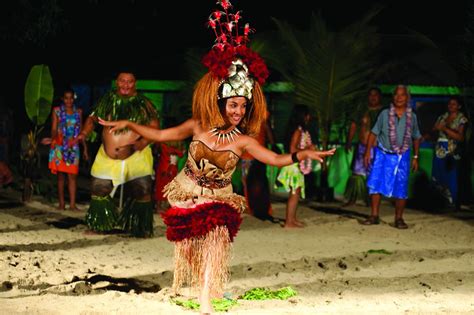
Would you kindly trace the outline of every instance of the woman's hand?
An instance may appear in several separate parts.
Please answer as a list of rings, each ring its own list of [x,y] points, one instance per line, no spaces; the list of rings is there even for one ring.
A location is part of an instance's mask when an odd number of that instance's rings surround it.
[[[305,150],[307,153],[307,157],[313,160],[316,160],[320,162],[324,162],[323,161],[326,156],[332,156],[336,150],[336,148],[333,148],[333,149],[325,151],[306,150]]]
[[[44,138],[42,139],[41,140],[41,144],[46,145],[50,145],[52,142],[52,138]]]
[[[114,132],[128,127],[129,122],[128,120],[110,121],[103,120],[103,119],[99,117],[98,119],[99,123],[100,124],[104,126],[110,127],[109,132],[109,133],[113,133]]]

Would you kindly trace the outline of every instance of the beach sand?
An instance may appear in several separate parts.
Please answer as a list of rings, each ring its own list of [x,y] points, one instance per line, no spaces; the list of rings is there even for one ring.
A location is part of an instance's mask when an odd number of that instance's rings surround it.
[[[381,225],[364,226],[357,223],[369,214],[369,208],[362,206],[341,207],[339,202],[326,203],[302,202],[298,211],[299,218],[308,226],[300,229],[285,229],[281,227],[285,209],[284,199],[276,198],[273,203],[273,212],[277,222],[262,221],[248,215],[244,216],[241,229],[234,242],[231,264],[231,280],[226,289],[226,295],[235,299],[246,291],[258,287],[274,289],[290,286],[299,294],[287,300],[239,301],[227,314],[463,314],[474,314],[474,211],[467,209],[457,212],[433,213],[407,209],[405,217],[409,230],[399,230],[392,227],[394,209],[388,201],[384,202],[381,211]],[[155,237],[146,239],[134,238],[124,234],[89,235],[83,221],[87,204],[81,205],[83,211],[60,211],[38,198],[26,205],[21,203],[11,191],[3,190],[0,196],[0,314],[198,314],[170,302],[173,265],[173,245],[164,236],[165,228],[160,217],[155,214]],[[385,250],[387,253],[370,253],[369,250]]]

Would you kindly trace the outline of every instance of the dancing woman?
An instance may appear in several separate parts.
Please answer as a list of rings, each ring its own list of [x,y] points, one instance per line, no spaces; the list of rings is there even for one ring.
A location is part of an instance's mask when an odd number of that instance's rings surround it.
[[[233,193],[231,182],[232,175],[242,154],[247,151],[256,159],[264,163],[281,167],[309,158],[320,161],[326,156],[332,155],[334,151],[303,150],[290,154],[279,155],[263,146],[252,136],[257,135],[266,115],[266,101],[261,87],[268,75],[268,70],[262,58],[245,45],[249,29],[247,24],[240,36],[237,32],[239,15],[227,13],[231,4],[226,1],[219,1],[224,10],[212,13],[208,24],[216,31],[217,42],[203,59],[203,63],[210,70],[195,84],[192,106],[192,118],[173,128],[159,130],[125,120],[115,121],[98,120],[112,133],[123,128],[128,128],[148,139],[158,142],[177,141],[192,137],[188,153],[187,163],[177,176],[163,189],[171,206],[162,216],[167,227],[167,238],[175,243],[175,264],[173,288],[177,290],[185,283],[199,289],[199,297],[202,313],[212,313],[211,297],[221,296],[225,284],[229,277],[229,261],[231,244],[238,231],[241,221],[241,214],[245,209],[246,203],[243,197]],[[234,28],[225,27],[230,19]]]

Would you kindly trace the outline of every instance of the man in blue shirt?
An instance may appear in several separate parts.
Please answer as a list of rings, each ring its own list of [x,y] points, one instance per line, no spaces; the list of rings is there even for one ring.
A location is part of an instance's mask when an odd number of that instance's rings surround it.
[[[406,86],[400,85],[395,88],[393,98],[393,102],[388,109],[383,110],[379,115],[375,124],[370,133],[366,153],[364,157],[364,163],[369,166],[370,160],[370,151],[377,141],[375,149],[375,156],[367,182],[367,186],[371,197],[371,216],[361,223],[366,225],[379,224],[379,212],[381,195],[395,198],[395,218],[394,227],[401,229],[409,228],[403,219],[403,214],[408,196],[408,183],[410,168],[410,147],[413,145],[414,152],[412,164],[412,168],[415,172],[418,168],[418,159],[419,145],[421,136],[417,120],[416,115],[409,106],[409,92]]]

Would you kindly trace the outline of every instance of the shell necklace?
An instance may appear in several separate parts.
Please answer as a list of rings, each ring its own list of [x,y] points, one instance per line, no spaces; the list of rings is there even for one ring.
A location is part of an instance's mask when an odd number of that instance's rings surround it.
[[[218,144],[222,144],[234,142],[239,135],[240,137],[241,131],[236,127],[228,131],[223,131],[216,127],[209,130],[212,136],[216,136],[217,138],[215,143]]]

